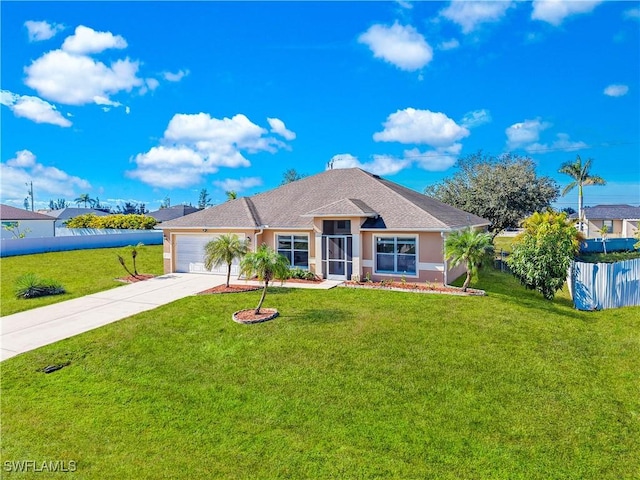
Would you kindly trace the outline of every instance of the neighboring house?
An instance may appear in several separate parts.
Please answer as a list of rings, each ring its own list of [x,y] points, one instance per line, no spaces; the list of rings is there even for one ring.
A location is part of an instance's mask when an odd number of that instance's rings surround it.
[[[189,214],[199,211],[199,209],[195,207],[186,205],[179,205],[171,207],[163,208],[146,214],[156,219],[159,223],[171,220],[182,217]]]
[[[55,227],[59,228],[63,228],[66,226],[64,224],[70,219],[81,215],[92,214],[99,216],[106,216],[110,214],[105,212],[104,211],[90,208],[83,208],[67,207],[67,208],[55,210],[48,211],[46,214],[56,218],[56,222]]]
[[[323,278],[345,280],[357,277],[375,280],[404,278],[409,282],[450,282],[465,272],[465,266],[450,269],[443,255],[444,240],[449,232],[469,227],[483,228],[489,225],[489,221],[440,202],[432,198],[356,168],[330,170],[298,180],[263,193],[230,201],[159,225],[164,237],[164,272],[207,272],[204,266],[204,245],[219,235],[231,233],[249,241],[252,251],[264,242],[289,259],[292,266],[311,270]],[[226,273],[226,266],[209,273]],[[232,266],[232,274],[238,274],[238,264]]]
[[[612,238],[629,238],[633,237],[638,229],[638,224],[640,220],[640,207],[636,207],[624,204],[620,205],[599,205],[592,207],[584,207],[584,213],[585,233],[588,238],[598,238],[602,236],[601,231],[602,227],[606,225],[608,229],[607,237]]]
[[[16,238],[16,235],[25,234],[25,238],[44,237],[53,237],[55,232],[55,218],[50,216],[34,212],[5,205],[0,205],[0,218],[2,226],[1,235],[1,239],[7,239]],[[4,227],[14,227],[15,234]]]

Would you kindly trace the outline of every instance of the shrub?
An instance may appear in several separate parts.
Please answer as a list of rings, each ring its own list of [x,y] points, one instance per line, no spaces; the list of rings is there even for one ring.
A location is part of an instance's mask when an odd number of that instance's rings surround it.
[[[295,268],[290,270],[288,278],[290,279],[313,280],[317,280],[316,275],[311,271],[300,268]]]
[[[88,228],[111,229],[127,229],[146,230],[153,229],[157,222],[153,217],[137,214],[117,214],[98,217],[94,214],[86,214],[72,218],[65,223],[68,228]]]
[[[27,273],[17,279],[16,283],[15,294],[17,298],[24,298],[26,299],[52,295],[63,294],[67,292],[61,284],[53,280],[45,279],[41,279],[36,275],[32,273]]]

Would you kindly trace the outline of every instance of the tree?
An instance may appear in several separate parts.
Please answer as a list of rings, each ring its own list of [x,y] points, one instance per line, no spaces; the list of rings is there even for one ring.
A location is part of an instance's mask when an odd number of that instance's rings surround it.
[[[28,227],[21,230],[20,227],[20,222],[16,221],[14,222],[3,222],[2,228],[7,231],[9,231],[15,239],[21,239],[26,237],[32,231]]]
[[[229,234],[227,235],[222,235],[215,240],[208,242],[205,246],[205,266],[209,271],[213,266],[218,267],[224,264],[228,265],[227,271],[226,286],[229,287],[230,281],[231,267],[234,260],[243,258],[248,252],[248,245],[246,241],[242,240],[237,235]]]
[[[198,207],[199,209],[203,209],[207,207],[212,205],[211,203],[211,199],[206,189],[202,189],[199,194]]]
[[[563,212],[567,214],[569,216],[573,214],[577,213],[576,210],[571,207],[566,207],[561,209],[561,212]]]
[[[560,167],[559,172],[567,175],[573,179],[562,191],[562,196],[564,196],[576,187],[578,187],[578,209],[579,229],[582,233],[583,216],[584,214],[583,207],[583,186],[594,185],[605,185],[606,181],[602,177],[595,175],[591,175],[589,172],[593,159],[589,159],[583,164],[579,155],[577,155],[576,160],[563,163]]]
[[[257,276],[258,280],[264,282],[264,288],[258,305],[255,311],[256,316],[260,314],[260,310],[266,295],[268,285],[271,280],[275,279],[286,280],[289,275],[289,262],[287,258],[279,254],[265,244],[262,244],[256,252],[248,253],[243,259],[240,264],[241,274],[249,278]]]
[[[284,185],[301,179],[306,177],[306,175],[304,174],[300,174],[294,169],[289,169],[284,172],[283,177],[283,181],[282,179],[281,185]]]
[[[67,208],[69,205],[67,201],[63,198],[60,198],[55,201],[51,200],[50,199],[49,206],[50,210],[57,210]]]
[[[535,172],[535,163],[529,158],[511,154],[507,154],[497,157],[486,155],[480,151],[458,160],[456,165],[458,170],[453,176],[425,189],[425,193],[441,201],[491,221],[490,230],[494,236],[504,229],[518,227],[520,221],[535,211],[544,210],[558,197],[558,186],[554,180],[545,176],[539,177]]]
[[[553,299],[556,291],[562,288],[566,280],[571,262],[579,252],[580,242],[583,238],[582,234],[575,229],[575,222],[568,220],[565,213],[557,213],[549,210],[543,213],[535,213],[523,222],[524,232],[517,237],[513,244],[512,252],[507,261],[512,272],[526,288],[538,291],[548,300]]]
[[[462,290],[466,291],[472,279],[477,278],[478,270],[484,261],[488,259],[493,251],[492,237],[489,233],[483,232],[469,228],[467,229],[455,231],[446,238],[444,246],[446,259],[451,261],[453,267],[465,262],[467,271],[465,280],[463,284]]]
[[[234,200],[238,198],[238,196],[237,192],[233,190],[228,190],[230,191],[226,191],[225,193],[227,197],[227,201],[232,200]]]
[[[604,254],[607,254],[606,246],[606,242],[608,235],[609,231],[609,227],[607,225],[603,225],[601,229],[598,231],[601,233],[602,237],[603,246]]]
[[[73,201],[79,206],[82,203],[84,203],[84,207],[87,208],[87,205],[91,206],[92,208],[95,203],[95,200],[90,197],[89,194],[85,193],[84,194],[80,194],[80,196]]]

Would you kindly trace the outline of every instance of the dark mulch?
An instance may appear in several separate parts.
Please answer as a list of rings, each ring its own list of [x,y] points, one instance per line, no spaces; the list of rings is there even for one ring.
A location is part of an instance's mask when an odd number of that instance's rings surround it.
[[[226,285],[220,285],[203,291],[198,293],[198,295],[213,294],[238,293],[253,291],[263,288],[259,286],[247,285],[238,285],[230,284],[228,288]]]
[[[136,276],[130,276],[118,278],[115,280],[125,283],[136,283],[138,282],[147,280],[155,277],[155,275],[151,274],[139,274]]]

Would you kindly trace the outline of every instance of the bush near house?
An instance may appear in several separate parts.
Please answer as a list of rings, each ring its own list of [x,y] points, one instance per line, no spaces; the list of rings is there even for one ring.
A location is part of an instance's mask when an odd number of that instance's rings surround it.
[[[103,216],[97,216],[94,214],[84,214],[69,220],[65,224],[67,228],[86,228],[109,229],[128,229],[147,230],[152,229],[157,223],[156,219],[148,216],[136,214],[119,214]]]

